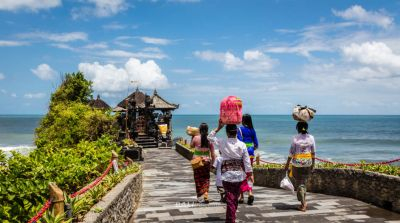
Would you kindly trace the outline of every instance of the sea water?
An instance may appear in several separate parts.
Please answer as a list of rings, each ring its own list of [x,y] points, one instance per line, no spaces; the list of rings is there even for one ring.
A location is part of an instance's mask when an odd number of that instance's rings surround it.
[[[317,157],[338,161],[350,162],[354,162],[362,160],[371,161],[382,161],[400,157],[400,116],[387,116],[375,115],[371,116],[355,115],[319,115],[309,122],[309,133],[315,137],[317,152]],[[284,162],[287,158],[288,153],[292,138],[297,132],[295,128],[297,122],[293,120],[291,116],[287,115],[252,115],[254,127],[256,131],[259,143],[259,148],[255,153],[260,153],[261,157],[267,160],[279,162]],[[174,115],[173,122],[174,137],[182,136],[190,141],[190,137],[185,134],[185,130],[188,125],[193,126],[199,126],[203,121],[209,125],[210,130],[217,127],[218,121],[218,115]],[[222,129],[218,136],[225,137],[225,133]]]
[[[309,124],[309,132],[315,137],[318,157],[336,161],[353,162],[362,160],[371,161],[382,161],[400,157],[400,116],[383,116],[379,115],[373,116],[347,115],[317,115]],[[288,115],[253,115],[253,122],[259,142],[259,149],[255,152],[261,154],[262,158],[272,161],[282,162],[286,159],[292,138],[297,133],[295,128],[296,122]],[[34,131],[43,116],[31,115],[0,115],[0,149],[4,151],[18,150],[23,153],[27,153],[34,148]],[[189,140],[191,138],[184,133],[188,125],[193,126],[198,126],[203,122],[207,123],[211,129],[216,128],[218,123],[218,115],[174,115],[172,119],[173,137],[183,137]],[[226,137],[223,129],[217,136],[222,137]]]

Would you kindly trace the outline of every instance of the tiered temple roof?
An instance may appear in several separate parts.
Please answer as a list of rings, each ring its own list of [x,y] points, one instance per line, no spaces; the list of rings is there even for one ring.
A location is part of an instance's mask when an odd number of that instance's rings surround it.
[[[145,108],[147,103],[147,107],[148,109],[161,110],[173,110],[179,108],[179,105],[171,103],[162,98],[157,92],[155,89],[151,97],[146,94],[145,94],[137,89],[136,90],[136,91],[131,94],[123,100],[119,102],[116,108],[115,107],[113,111],[126,109],[127,100],[129,103],[133,103],[139,108]]]
[[[89,106],[93,107],[94,108],[108,110],[106,109],[111,109],[111,108],[106,102],[101,99],[100,100],[100,95],[97,95],[97,98],[95,99],[90,100],[89,102]]]

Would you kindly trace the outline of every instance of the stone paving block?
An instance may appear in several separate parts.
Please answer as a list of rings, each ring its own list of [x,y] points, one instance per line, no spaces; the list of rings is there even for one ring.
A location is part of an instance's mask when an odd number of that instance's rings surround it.
[[[199,205],[196,201],[195,185],[193,179],[193,173],[189,162],[172,150],[144,149],[145,162],[141,203],[130,223],[135,222],[224,222],[225,218],[226,205],[218,202],[220,198],[215,186],[215,176],[211,174],[209,198],[212,202],[207,205]],[[260,222],[283,223],[291,222],[308,223],[335,222],[349,222],[364,221],[368,223],[400,223],[400,215],[353,199],[320,194],[307,193],[309,211],[305,212],[297,211],[298,202],[296,196],[284,190],[260,187],[254,187],[255,201],[253,207],[246,204],[238,204],[237,222]],[[354,219],[346,217],[352,215]]]
[[[370,218],[369,216],[365,215],[345,215],[346,218],[353,219],[353,220],[357,219],[361,219]]]

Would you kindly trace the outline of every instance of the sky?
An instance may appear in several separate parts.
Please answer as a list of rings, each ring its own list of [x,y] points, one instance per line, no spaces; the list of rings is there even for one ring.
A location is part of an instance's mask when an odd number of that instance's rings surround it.
[[[0,114],[46,114],[51,94],[61,82],[62,74],[80,71],[93,83],[94,96],[98,95],[113,107],[137,87],[151,95],[154,89],[169,102],[181,105],[175,114],[218,114],[220,100],[232,94],[243,99],[244,112],[254,114],[290,114],[296,104],[307,105],[316,109],[318,114],[400,114],[400,33],[399,24],[400,1],[319,1],[276,0],[272,1],[204,0],[1,0],[0,8]]]

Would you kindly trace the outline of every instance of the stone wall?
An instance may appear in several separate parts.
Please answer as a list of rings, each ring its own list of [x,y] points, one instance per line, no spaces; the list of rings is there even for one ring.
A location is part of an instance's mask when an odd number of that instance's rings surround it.
[[[136,209],[137,209],[142,191],[142,173],[138,173],[136,174],[132,174],[127,176],[109,192],[104,196],[102,200],[92,207],[90,211],[85,215],[83,222],[88,223],[96,222],[100,223],[125,223],[129,221]],[[95,214],[95,211],[100,212]]]
[[[311,192],[333,195],[349,197],[379,206],[400,213],[400,177],[387,175],[373,172],[353,169],[315,169],[307,184],[307,190]],[[254,168],[255,185],[268,187],[279,188],[280,182],[286,174],[283,169],[270,168],[268,169]]]
[[[193,155],[192,151],[191,151],[179,143],[177,143],[179,142],[175,143],[175,150],[181,155],[187,159],[190,160],[192,159]]]

